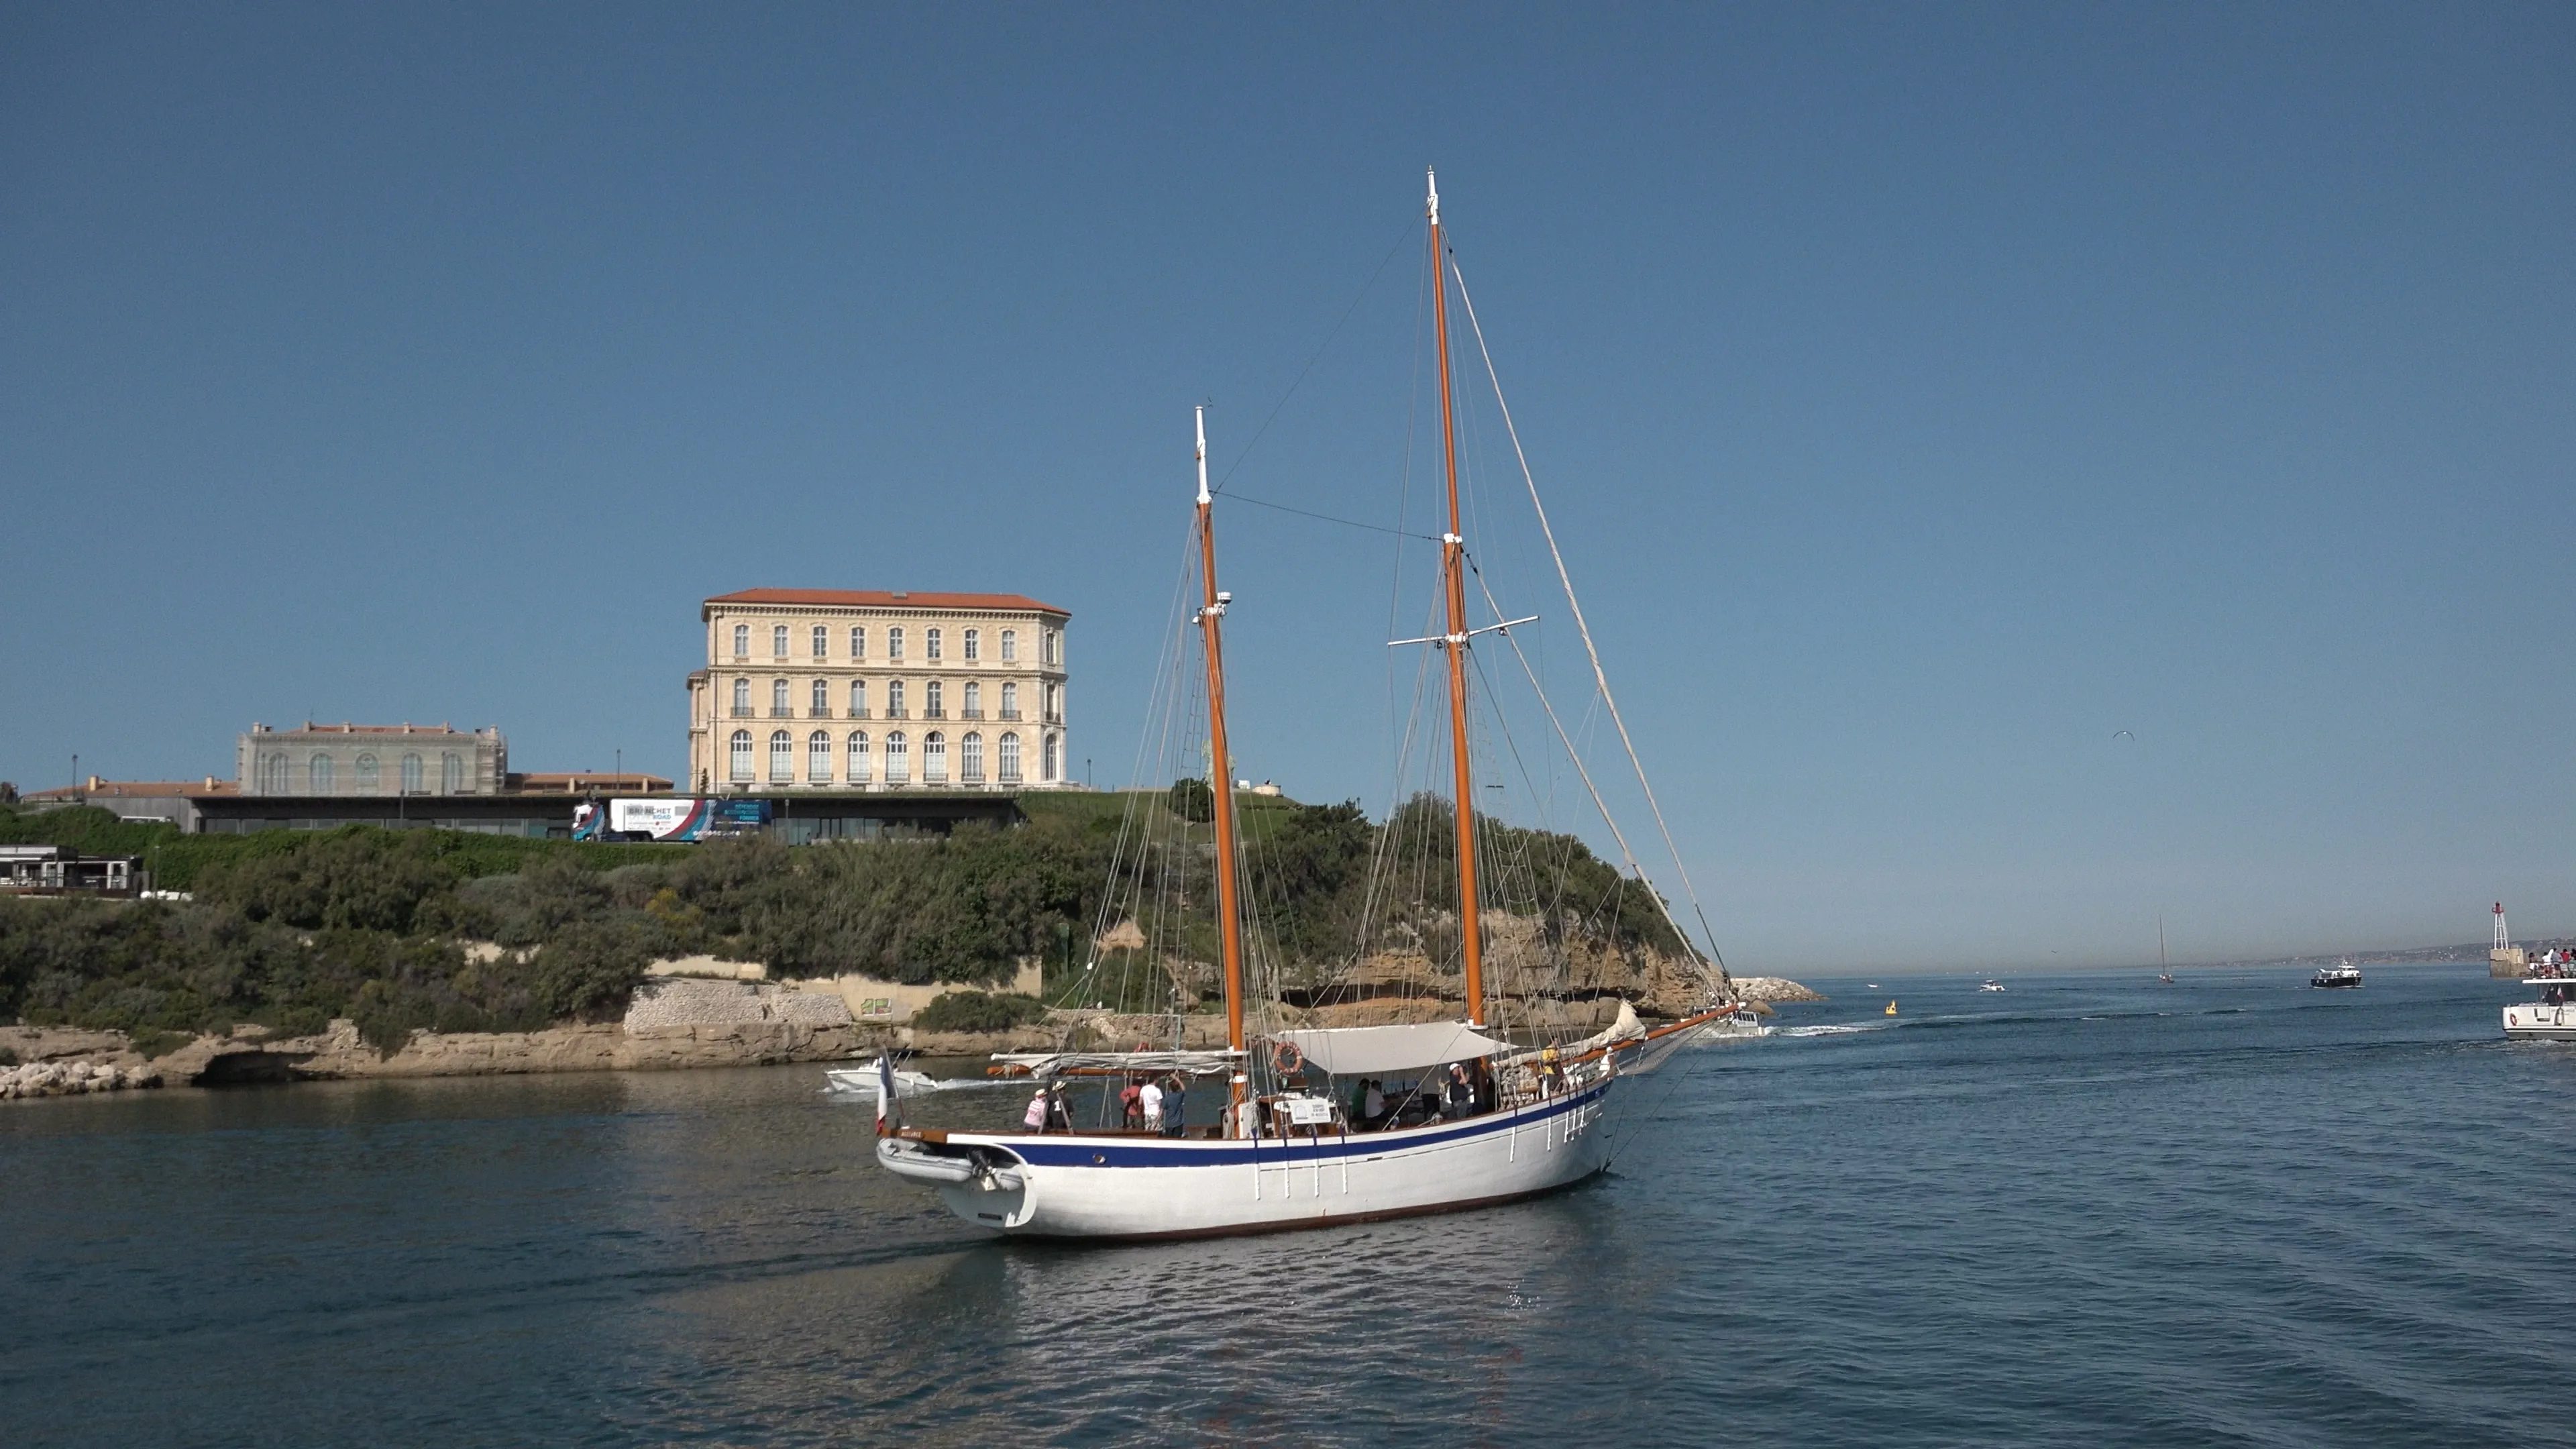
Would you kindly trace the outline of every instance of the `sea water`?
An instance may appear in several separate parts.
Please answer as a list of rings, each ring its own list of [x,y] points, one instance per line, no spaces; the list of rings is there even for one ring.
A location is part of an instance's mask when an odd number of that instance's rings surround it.
[[[2456,1444],[2576,1442],[2576,1048],[2501,1040],[2496,1009],[2522,990],[2463,967],[2372,967],[2361,991],[2310,991],[2292,970],[2008,976],[1999,995],[1965,977],[1816,982],[1833,1000],[1784,1009],[1779,1035],[1696,1050],[1622,1087],[1637,1121],[1608,1177],[1550,1199],[1482,1212],[1263,1238],[1110,1249],[993,1243],[872,1164],[870,1107],[821,1095],[821,1068],[301,1085],[0,1104],[0,1437],[17,1444],[1701,1444]],[[965,1123],[1015,1118],[1018,1094],[948,1093],[917,1108]]]

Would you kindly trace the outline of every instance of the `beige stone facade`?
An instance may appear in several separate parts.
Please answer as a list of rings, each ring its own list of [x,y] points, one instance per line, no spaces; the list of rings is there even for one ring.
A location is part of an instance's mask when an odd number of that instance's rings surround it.
[[[493,795],[503,791],[509,774],[506,741],[496,727],[463,732],[447,726],[320,724],[307,721],[301,729],[281,729],[259,724],[237,738],[237,778],[240,794],[255,796]]]
[[[1063,788],[1068,784],[1066,611],[1017,595],[874,591],[756,589],[710,598],[702,605],[708,664],[689,675],[690,765],[684,788],[699,791],[853,790],[992,791]]]

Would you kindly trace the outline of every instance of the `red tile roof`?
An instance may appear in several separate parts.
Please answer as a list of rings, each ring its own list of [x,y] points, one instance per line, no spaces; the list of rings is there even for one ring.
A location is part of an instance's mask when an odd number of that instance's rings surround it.
[[[956,593],[911,591],[783,589],[748,589],[706,599],[705,604],[767,604],[896,607],[938,609],[1027,611],[1049,613],[1069,618],[1069,611],[1017,594]]]

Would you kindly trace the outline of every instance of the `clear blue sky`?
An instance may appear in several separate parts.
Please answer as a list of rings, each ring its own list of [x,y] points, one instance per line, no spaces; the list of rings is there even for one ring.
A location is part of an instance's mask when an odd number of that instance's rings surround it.
[[[1075,758],[1124,777],[1179,555],[1192,403],[1210,402],[1221,469],[1334,338],[1235,478],[1241,491],[1383,522],[1401,485],[1412,372],[1420,168],[1438,164],[1458,247],[1611,667],[1730,958],[1746,971],[2151,961],[2159,909],[2180,959],[2478,938],[2499,895],[2523,934],[2576,931],[2571,442],[2576,444],[2576,13],[2561,5],[1204,8],[0,5],[1,778],[230,774],[232,735],[256,719],[500,724],[519,769],[634,766],[680,775],[702,597],[762,585],[1018,590],[1073,609]],[[1388,540],[1241,506],[1224,516],[1243,765],[1304,797],[1385,803]],[[1535,590],[1525,536],[1484,546]]]

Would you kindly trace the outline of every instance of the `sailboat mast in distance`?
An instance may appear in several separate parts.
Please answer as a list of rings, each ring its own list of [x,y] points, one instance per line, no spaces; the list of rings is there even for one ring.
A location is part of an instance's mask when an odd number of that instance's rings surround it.
[[[1227,745],[1221,622],[1231,595],[1218,590],[1214,554],[1212,498],[1207,479],[1203,407],[1196,410],[1197,518],[1203,577],[1203,606],[1197,614],[1203,637],[1209,724],[1210,766],[1215,836],[1217,893],[1229,1049],[1239,1054],[1245,1047],[1240,919],[1237,899],[1236,844],[1230,756]],[[1239,1063],[1232,1078],[1231,1102],[1240,1105],[1246,1082]]]
[[[1463,542],[1459,502],[1448,328],[1446,322],[1446,267],[1435,175],[1427,170],[1427,210],[1434,276],[1435,321],[1448,523],[1442,542],[1442,579],[1446,599],[1447,635],[1440,642],[1447,654],[1451,724],[1464,991],[1469,1024],[1484,1022],[1481,926],[1475,840],[1472,768],[1468,737],[1466,648],[1468,639],[1463,586]]]

